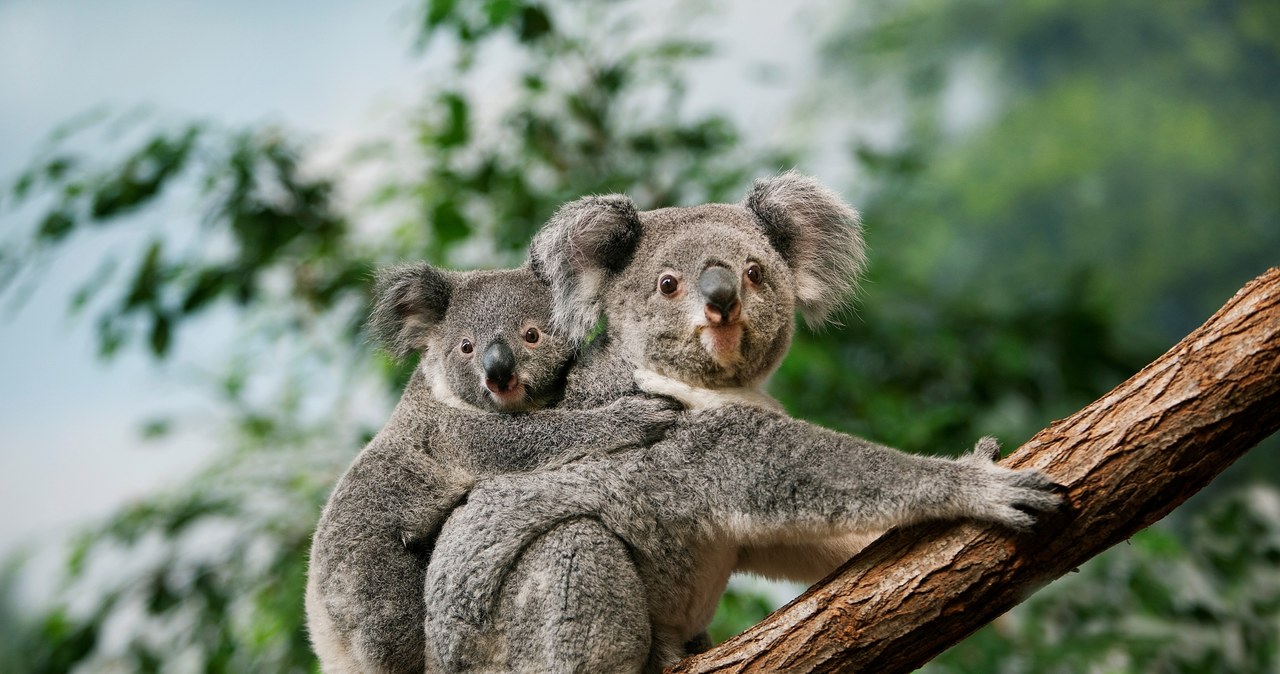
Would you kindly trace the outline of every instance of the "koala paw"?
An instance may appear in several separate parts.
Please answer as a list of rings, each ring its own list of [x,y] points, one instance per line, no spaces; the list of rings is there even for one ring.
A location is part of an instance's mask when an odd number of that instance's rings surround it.
[[[1041,472],[1034,470],[1013,470],[993,463],[1000,455],[1000,445],[994,438],[984,437],[978,441],[973,451],[959,460],[978,469],[978,479],[971,497],[972,515],[977,518],[996,522],[1013,529],[1023,531],[1031,529],[1036,521],[1036,514],[1053,511],[1061,505],[1062,499],[1058,492],[1062,488]]]
[[[677,402],[667,397],[643,395],[635,395],[621,398],[610,405],[622,445],[648,445],[662,438],[666,432],[676,421],[683,407]]]

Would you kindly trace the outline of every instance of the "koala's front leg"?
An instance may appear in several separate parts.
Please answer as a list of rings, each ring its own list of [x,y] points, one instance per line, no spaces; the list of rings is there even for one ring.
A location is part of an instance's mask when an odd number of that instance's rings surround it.
[[[836,433],[804,422],[743,407],[733,407],[699,413],[696,423],[708,432],[709,453],[706,460],[724,467],[720,475],[713,475],[705,491],[707,510],[725,521],[716,523],[745,546],[784,543],[885,529],[931,519],[970,518],[1027,530],[1036,521],[1032,513],[1052,510],[1061,502],[1052,482],[1040,472],[1008,469],[994,464],[999,445],[985,437],[970,454],[954,459],[911,455],[855,437]]]

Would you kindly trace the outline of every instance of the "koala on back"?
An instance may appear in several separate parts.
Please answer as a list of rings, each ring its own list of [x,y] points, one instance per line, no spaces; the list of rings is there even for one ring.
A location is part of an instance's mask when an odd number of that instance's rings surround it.
[[[718,204],[641,212],[624,196],[590,197],[563,207],[534,240],[531,251],[536,270],[552,284],[556,322],[571,335],[581,334],[603,313],[607,327],[571,373],[562,407],[598,405],[634,390],[633,379],[694,404],[663,439],[646,448],[584,459],[534,473],[498,476],[480,481],[440,534],[426,580],[429,667],[450,671],[661,671],[708,625],[731,571],[747,569],[809,581],[834,569],[853,550],[849,537],[934,518],[971,518],[1023,529],[1035,522],[1032,513],[1058,504],[1049,480],[1035,471],[1013,471],[994,464],[995,442],[983,439],[972,453],[953,460],[912,455],[786,417],[772,408],[759,387],[787,352],[797,308],[810,323],[821,323],[849,297],[863,259],[857,215],[834,194],[810,178],[786,174],[757,183],[741,205]]]
[[[549,328],[552,300],[548,287],[527,269],[450,273],[421,264],[392,268],[379,274],[370,329],[396,356],[423,353],[391,418],[342,476],[322,514],[313,540],[306,597],[308,628],[325,672],[422,672],[424,651],[422,586],[435,534],[478,476],[526,470],[583,455],[651,441],[674,420],[673,404],[637,395],[595,410],[542,409],[559,400],[578,345]]]

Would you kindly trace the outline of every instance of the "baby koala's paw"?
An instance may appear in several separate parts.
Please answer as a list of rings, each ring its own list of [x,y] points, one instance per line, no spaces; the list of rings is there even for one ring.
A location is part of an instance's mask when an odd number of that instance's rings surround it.
[[[667,431],[676,421],[683,408],[679,402],[667,397],[647,395],[632,395],[621,398],[608,406],[614,418],[618,435],[616,444],[623,446],[632,445],[648,445],[664,437]]]
[[[1027,469],[1015,470],[999,466],[995,462],[1000,456],[1000,445],[994,438],[984,437],[978,441],[973,451],[958,460],[978,469],[978,478],[971,495],[972,515],[977,518],[995,522],[1017,530],[1029,530],[1035,525],[1037,515],[1053,511],[1061,505],[1062,499],[1058,492],[1062,488],[1040,471]]]

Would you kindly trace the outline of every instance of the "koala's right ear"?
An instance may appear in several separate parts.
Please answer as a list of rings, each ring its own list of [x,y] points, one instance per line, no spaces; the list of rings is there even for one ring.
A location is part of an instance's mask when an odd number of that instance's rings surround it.
[[[635,203],[626,195],[610,195],[586,197],[562,206],[534,238],[530,246],[530,262],[533,272],[551,287],[553,299],[552,325],[572,342],[580,342],[599,319],[602,312],[601,297],[606,281],[629,264],[641,235],[641,225]]]
[[[426,263],[417,263],[386,268],[378,272],[374,290],[374,304],[368,323],[370,335],[398,359],[411,353],[426,348],[431,332],[444,318],[454,286],[449,272],[437,269]]]

